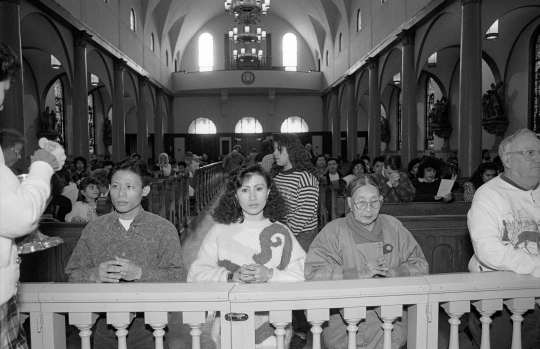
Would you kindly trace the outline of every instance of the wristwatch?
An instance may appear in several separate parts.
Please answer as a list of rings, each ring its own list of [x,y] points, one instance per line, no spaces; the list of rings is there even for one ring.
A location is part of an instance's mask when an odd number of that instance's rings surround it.
[[[228,272],[227,277],[227,282],[233,282],[234,273],[230,272]]]

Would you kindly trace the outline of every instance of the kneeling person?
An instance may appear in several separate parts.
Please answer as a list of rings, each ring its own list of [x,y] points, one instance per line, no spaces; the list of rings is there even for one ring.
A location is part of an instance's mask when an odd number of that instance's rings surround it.
[[[174,226],[167,220],[144,210],[141,206],[142,198],[150,192],[149,182],[151,175],[144,161],[133,159],[127,159],[115,166],[110,173],[110,195],[115,211],[102,216],[87,224],[66,268],[66,272],[70,282],[81,282],[114,283],[127,281],[150,282],[182,282],[186,280],[186,271],[183,264],[178,234]],[[137,316],[129,328],[128,347],[133,348],[153,347],[153,337],[151,329],[146,331],[143,316]],[[98,321],[94,342],[96,348],[117,348],[117,341],[114,327],[106,325],[106,319],[102,317]]]

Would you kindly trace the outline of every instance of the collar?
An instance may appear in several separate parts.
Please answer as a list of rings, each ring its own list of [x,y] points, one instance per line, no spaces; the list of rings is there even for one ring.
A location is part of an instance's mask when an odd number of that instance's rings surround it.
[[[133,220],[132,225],[137,223],[143,220],[143,219],[146,214],[146,212],[142,206],[141,204],[140,210],[138,214]],[[119,222],[120,216],[116,210],[115,209],[112,213],[113,217],[114,220]]]
[[[354,213],[351,211],[346,217],[346,221],[348,225],[354,233],[359,235],[367,240],[372,241],[379,242],[377,241],[382,241],[382,229],[381,224],[379,218],[376,219],[372,230],[370,231],[363,226],[357,221],[356,221],[354,217]]]
[[[510,179],[504,174],[506,173],[503,173],[498,176],[502,179],[502,180],[518,189],[525,191],[529,191],[530,190],[528,189],[522,187]],[[540,181],[539,181],[534,188],[530,189],[531,190],[537,190],[540,184]]]

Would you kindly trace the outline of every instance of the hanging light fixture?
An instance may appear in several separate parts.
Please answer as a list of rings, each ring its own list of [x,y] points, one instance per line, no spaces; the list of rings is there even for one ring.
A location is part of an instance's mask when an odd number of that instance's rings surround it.
[[[94,86],[98,86],[99,82],[99,78],[96,75],[92,74],[91,75],[91,85]]]
[[[60,62],[55,56],[51,55],[51,68],[57,70],[61,68],[61,64]]]
[[[437,65],[437,52],[434,52],[428,59],[428,67],[436,67]]]

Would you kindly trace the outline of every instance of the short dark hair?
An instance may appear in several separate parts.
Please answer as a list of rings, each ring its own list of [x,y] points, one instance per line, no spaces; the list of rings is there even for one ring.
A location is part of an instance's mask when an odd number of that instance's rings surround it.
[[[2,81],[15,77],[19,75],[21,70],[21,66],[16,54],[9,45],[0,42],[0,81]]]
[[[425,169],[433,168],[436,171],[435,178],[440,178],[442,174],[442,165],[440,160],[436,158],[432,157],[425,157],[420,164],[418,169],[417,178],[423,178]]]
[[[143,161],[139,159],[125,159],[115,165],[109,174],[109,182],[112,182],[112,178],[116,172],[124,170],[124,171],[128,171],[132,172],[136,174],[140,177],[143,187],[148,186],[150,183],[152,176],[148,168],[147,164]]]
[[[419,157],[411,160],[408,165],[407,169],[409,173],[412,173],[412,171],[415,165],[421,163],[423,158]]]
[[[271,142],[268,140],[263,140],[261,144],[261,147],[262,151],[267,151],[271,150]]]
[[[326,165],[327,163],[327,166],[330,161],[335,161],[339,166],[339,162],[337,158],[333,157],[328,157],[330,158],[326,159]]]
[[[385,157],[383,156],[378,156],[374,158],[373,161],[372,165],[374,166],[377,162],[381,162],[384,163],[385,161]]]
[[[401,169],[401,156],[399,155],[390,155],[392,156],[388,156],[384,159],[384,163],[385,167],[389,167],[392,170],[397,170]]]
[[[184,166],[182,167],[187,168],[187,163],[184,161],[180,161],[176,164],[179,166]]]
[[[56,172],[62,179],[64,182],[66,186],[71,182],[73,182],[71,175],[69,171],[66,167],[62,167],[59,171]]]
[[[79,156],[75,158],[74,158],[73,162],[76,167],[77,162],[79,161],[83,162],[85,169],[87,166],[87,161],[84,157],[80,156]]]
[[[23,135],[19,132],[13,129],[4,129],[0,130],[0,144],[1,148],[10,148],[14,146],[19,143],[25,145],[26,141]]]
[[[61,194],[63,190],[66,185],[65,181],[61,175],[60,176],[58,172],[53,173],[53,174],[50,181],[51,187],[51,192],[50,197],[53,197]]]
[[[109,160],[107,160],[103,162],[102,165],[104,167],[109,166],[113,166],[114,168],[114,162]]]

